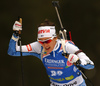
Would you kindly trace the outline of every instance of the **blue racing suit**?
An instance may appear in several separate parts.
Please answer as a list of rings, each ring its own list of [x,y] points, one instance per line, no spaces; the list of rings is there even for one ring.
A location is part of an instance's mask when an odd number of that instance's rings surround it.
[[[50,86],[86,86],[85,82],[79,70],[75,65],[70,63],[67,58],[65,58],[62,54],[62,48],[61,41],[58,39],[54,48],[52,52],[51,53],[47,53],[43,48],[37,41],[29,44],[27,45],[23,45],[22,48],[22,55],[25,56],[30,55],[38,57],[43,63],[45,67],[49,78],[50,78],[51,84]],[[20,56],[20,47],[18,45],[18,40],[14,40],[19,38],[13,35],[11,39],[10,40],[8,51],[8,54],[12,56]],[[94,68],[94,64],[88,57],[85,53],[81,52],[76,55],[78,56],[80,60],[83,60],[89,63],[85,64],[87,65],[80,64],[79,66],[80,66],[86,69],[92,69]],[[66,51],[67,53],[74,54],[75,52],[79,50],[79,48],[71,42],[69,41],[67,41],[66,44]]]

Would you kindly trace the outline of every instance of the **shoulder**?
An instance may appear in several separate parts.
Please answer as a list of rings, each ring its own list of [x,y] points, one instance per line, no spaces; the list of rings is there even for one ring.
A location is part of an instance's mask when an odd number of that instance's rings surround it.
[[[72,54],[79,50],[79,48],[75,45],[73,41],[67,41],[66,44],[66,49],[68,53],[72,53]]]
[[[73,41],[69,40],[65,40],[65,44],[67,45],[70,44],[75,46],[75,43]],[[61,44],[61,40],[59,39],[57,39],[57,41],[60,45]]]
[[[38,53],[41,53],[41,49],[42,45],[37,41],[34,42],[29,44],[32,48],[32,50]]]
[[[74,42],[69,40],[65,40],[65,44],[66,52],[69,53],[74,53],[80,49],[75,45],[75,43]],[[61,40],[59,40],[58,41],[61,45]]]
[[[72,54],[79,50],[79,48],[75,45],[73,41],[67,40],[65,40],[65,49],[67,53],[72,53]],[[61,40],[59,39],[57,39],[57,43],[60,44],[61,44]]]
[[[70,40],[66,40],[66,44],[68,42],[70,44],[76,45],[75,44],[74,42]]]
[[[41,46],[41,44],[37,41],[30,43],[32,47],[33,46],[35,45],[36,46]]]

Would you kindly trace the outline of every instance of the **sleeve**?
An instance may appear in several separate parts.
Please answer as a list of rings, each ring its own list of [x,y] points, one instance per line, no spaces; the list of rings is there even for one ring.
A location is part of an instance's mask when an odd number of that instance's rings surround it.
[[[23,45],[22,48],[22,56],[32,55],[38,57],[40,59],[41,59],[40,56],[41,50],[41,46],[38,42],[34,42],[32,43],[27,45]],[[20,56],[20,46],[18,46],[18,37],[17,37],[13,35],[12,34],[12,38],[10,40],[8,50],[8,54],[12,56]],[[38,47],[37,48],[37,46],[38,46]]]
[[[93,69],[94,68],[94,64],[93,61],[91,61],[87,55],[83,52],[78,53],[77,55],[79,58],[81,62],[82,63],[78,66],[85,68],[86,69]]]
[[[93,69],[94,68],[94,64],[84,52],[81,52],[76,55],[79,57],[79,58],[81,62],[82,63],[78,66],[85,68],[86,69]],[[66,49],[67,53],[74,54],[76,54],[74,53],[80,50],[76,45],[71,42],[67,42],[66,45]]]

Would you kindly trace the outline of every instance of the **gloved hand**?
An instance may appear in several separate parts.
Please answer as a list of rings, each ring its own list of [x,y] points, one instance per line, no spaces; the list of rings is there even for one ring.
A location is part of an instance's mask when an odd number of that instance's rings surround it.
[[[85,65],[89,64],[94,65],[94,64],[91,60],[87,59],[80,59],[81,63],[81,65]]]
[[[16,31],[22,30],[22,26],[20,22],[16,21],[15,22],[13,26],[13,30]]]
[[[78,56],[74,54],[70,54],[68,58],[68,61],[71,63],[75,63],[79,60]]]

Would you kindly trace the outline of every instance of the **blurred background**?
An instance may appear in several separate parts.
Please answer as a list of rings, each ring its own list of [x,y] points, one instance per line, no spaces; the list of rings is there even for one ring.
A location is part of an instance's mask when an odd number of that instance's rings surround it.
[[[51,21],[55,23],[56,23],[56,27],[57,31],[58,32],[60,28],[59,22],[57,17],[56,12],[53,6],[52,5],[52,0],[26,0],[4,0],[0,2],[0,26],[1,30],[0,37],[0,46],[1,44],[0,51],[0,86],[22,86],[21,69],[21,62],[20,57],[13,57],[8,55],[7,52],[8,47],[10,38],[11,38],[13,31],[12,32],[12,27],[15,21],[16,19],[17,21],[18,16],[21,16],[23,19],[23,24],[22,39],[22,43],[23,45],[28,44],[34,41],[36,41],[37,37],[37,29],[38,25],[42,22],[47,18]],[[59,11],[63,24],[64,27],[72,33],[72,38],[76,45],[86,53],[95,64],[95,68],[92,70],[84,70],[84,72],[92,82],[93,84],[94,82],[94,86],[100,86],[100,79],[99,81],[100,75],[100,0],[59,0],[59,2],[60,6]],[[49,79],[46,73],[46,71],[42,63],[38,58],[31,56],[26,56],[23,58],[24,72],[24,76],[25,86],[49,86]],[[86,80],[87,86],[91,86],[91,85]]]

